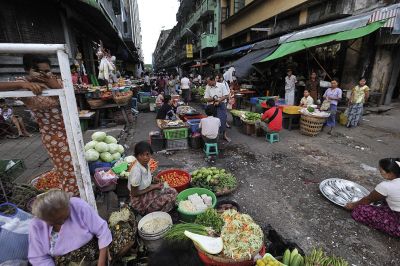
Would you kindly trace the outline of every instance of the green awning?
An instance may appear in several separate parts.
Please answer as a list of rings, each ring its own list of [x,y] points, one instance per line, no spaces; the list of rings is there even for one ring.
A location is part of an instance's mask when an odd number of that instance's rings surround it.
[[[272,54],[260,61],[260,63],[277,59],[296,52],[312,47],[318,46],[327,43],[333,42],[337,42],[354,39],[360,38],[364,36],[368,35],[382,27],[386,21],[378,21],[363,27],[355,29],[322,36],[301,40],[285,43],[281,44],[277,50]]]

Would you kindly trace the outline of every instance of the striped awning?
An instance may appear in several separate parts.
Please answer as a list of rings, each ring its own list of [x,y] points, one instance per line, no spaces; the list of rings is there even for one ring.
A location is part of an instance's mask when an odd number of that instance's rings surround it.
[[[383,8],[379,9],[372,13],[371,17],[369,21],[370,23],[378,21],[387,20],[387,21],[383,27],[389,28],[393,28],[395,23],[395,21],[397,14],[400,14],[400,4],[396,4]]]

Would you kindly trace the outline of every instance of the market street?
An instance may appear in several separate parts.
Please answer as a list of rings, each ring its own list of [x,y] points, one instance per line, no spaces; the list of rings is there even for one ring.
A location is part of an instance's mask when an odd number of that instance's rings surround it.
[[[236,200],[244,210],[263,226],[269,224],[286,238],[291,239],[307,252],[314,246],[323,247],[328,252],[347,259],[351,265],[398,265],[400,261],[400,242],[396,239],[357,223],[351,217],[349,212],[329,202],[320,192],[318,186],[321,181],[327,178],[340,178],[356,181],[371,190],[382,179],[376,169],[377,158],[396,155],[400,144],[400,130],[390,130],[393,125],[387,122],[397,116],[400,109],[396,108],[391,114],[364,116],[366,120],[375,118],[389,126],[389,133],[371,128],[367,121],[360,128],[352,129],[338,128],[338,135],[332,137],[322,132],[316,139],[301,135],[298,130],[281,132],[281,142],[272,144],[265,142],[264,138],[244,135],[235,127],[228,131],[233,140],[222,153],[222,158],[217,160],[216,166],[227,169],[236,175],[240,183],[238,190],[231,195]],[[190,149],[186,151],[177,151],[170,155],[158,154],[154,157],[160,161],[160,168],[180,168],[191,171],[207,165],[202,151]],[[133,142],[137,142],[148,138],[148,132],[156,129],[153,113],[140,113],[133,131]],[[375,171],[362,169],[362,164],[375,168]]]

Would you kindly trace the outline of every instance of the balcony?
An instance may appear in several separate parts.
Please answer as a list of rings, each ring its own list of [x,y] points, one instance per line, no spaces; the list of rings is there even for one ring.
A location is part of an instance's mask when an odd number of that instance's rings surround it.
[[[201,36],[201,49],[210,48],[216,47],[218,44],[218,38],[216,34],[205,34]]]
[[[215,11],[216,7],[216,1],[214,0],[203,0],[202,4],[198,8],[195,13],[193,13],[189,20],[185,23],[183,23],[183,26],[179,36],[183,37],[187,32],[186,29],[187,28],[191,29],[195,24],[199,23],[200,18],[201,18],[208,15],[213,13]]]
[[[200,8],[200,16],[203,17],[208,15],[213,14],[216,8],[216,1],[214,0],[203,0],[203,1]]]

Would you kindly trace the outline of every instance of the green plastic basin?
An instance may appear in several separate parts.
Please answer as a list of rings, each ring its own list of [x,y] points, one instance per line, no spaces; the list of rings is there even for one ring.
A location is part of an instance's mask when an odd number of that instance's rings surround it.
[[[192,195],[196,193],[200,196],[203,194],[205,194],[211,197],[212,199],[212,208],[215,208],[217,201],[215,194],[211,191],[207,189],[203,188],[199,188],[195,187],[197,188],[190,188],[185,190],[181,192],[177,195],[177,201],[178,203],[183,200],[187,200],[188,196]],[[178,212],[180,216],[181,219],[186,222],[192,222],[196,219],[197,215],[202,213],[205,211],[194,213],[192,213],[186,212],[178,207]]]

